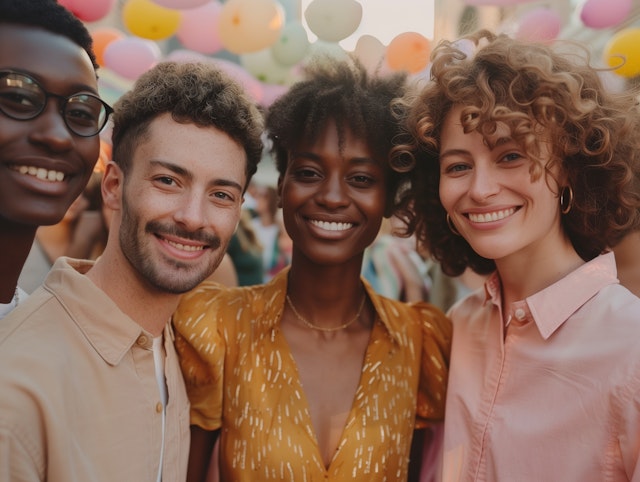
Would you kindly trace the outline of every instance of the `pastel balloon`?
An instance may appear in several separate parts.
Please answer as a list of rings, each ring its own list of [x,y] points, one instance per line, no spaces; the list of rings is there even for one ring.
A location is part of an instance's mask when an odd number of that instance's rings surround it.
[[[117,0],[59,0],[59,3],[71,11],[76,17],[85,22],[93,22],[103,19],[113,8]]]
[[[339,44],[334,42],[328,42],[320,40],[317,40],[310,45],[308,54],[303,61],[308,62],[319,57],[329,57],[337,60],[341,60],[347,58],[347,54]]]
[[[386,52],[386,62],[392,71],[405,71],[412,74],[422,71],[429,64],[430,44],[428,39],[419,33],[413,32],[404,32],[393,38],[387,47]]]
[[[259,51],[272,46],[278,39],[284,24],[284,11],[281,5],[274,0],[229,0],[223,4],[218,23],[220,39],[225,48],[234,54],[241,54]]]
[[[223,50],[223,46],[219,36],[217,26],[222,8],[222,4],[217,1],[212,1],[202,6],[187,10],[182,13],[182,20],[176,34],[177,38],[184,47],[201,53],[210,54]]]
[[[210,63],[218,68],[241,85],[252,98],[257,102],[261,101],[263,93],[262,84],[241,66],[234,62],[219,58],[210,57],[199,53],[183,49],[177,49],[172,51],[166,56],[166,60],[185,63],[192,62],[199,62]]]
[[[240,64],[255,78],[263,83],[278,84],[285,84],[289,76],[289,69],[283,66],[276,61],[272,55],[270,49],[266,49],[261,51],[240,55]]]
[[[271,47],[271,53],[274,59],[280,64],[284,66],[290,66],[294,65],[302,60],[308,51],[310,43],[308,39],[307,33],[300,21],[292,20],[285,24],[277,41]]]
[[[151,0],[156,4],[163,7],[174,9],[190,9],[199,7],[206,4],[211,0]]]
[[[97,61],[100,66],[104,66],[104,50],[110,43],[118,39],[124,38],[124,33],[114,28],[104,27],[91,31],[93,43],[93,48]]]
[[[150,0],[127,0],[122,10],[122,18],[124,24],[133,35],[147,39],[158,40],[167,38],[171,36],[177,31],[181,18],[181,12],[179,11],[162,7],[154,3]]]
[[[356,31],[362,19],[362,6],[357,0],[313,0],[307,7],[304,14],[309,29],[321,40],[329,42],[337,42],[343,40]]]
[[[105,48],[104,55],[105,66],[123,77],[130,79],[135,79],[145,72],[158,62],[161,56],[161,51],[158,45],[154,42],[150,40],[137,37],[126,37],[112,42]]]
[[[580,11],[580,18],[585,26],[596,29],[601,29],[615,26],[619,24],[629,16],[632,8],[632,0],[586,0]]]
[[[385,46],[376,37],[369,35],[363,35],[358,40],[354,50],[354,54],[368,71],[373,72],[377,70],[382,62],[385,54]]]
[[[269,107],[275,100],[288,91],[288,86],[282,85],[267,84],[263,84],[263,95],[261,101],[261,105],[264,107]]]
[[[252,76],[241,66],[234,62],[223,59],[216,58],[212,58],[211,62],[238,82],[256,102],[261,102],[263,94],[262,84]]]
[[[521,40],[533,42],[550,43],[554,41],[560,32],[562,24],[562,19],[558,13],[550,9],[542,7],[530,11],[521,17],[518,28],[514,36]]]
[[[605,62],[610,66],[616,69],[613,71],[618,75],[628,78],[634,77],[640,74],[640,28],[627,28],[616,33],[612,36],[605,46],[604,51]]]

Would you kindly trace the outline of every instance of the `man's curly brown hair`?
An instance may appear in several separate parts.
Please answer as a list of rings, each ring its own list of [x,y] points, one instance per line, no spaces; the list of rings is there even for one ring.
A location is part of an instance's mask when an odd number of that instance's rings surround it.
[[[263,146],[262,140],[263,124],[262,116],[257,107],[238,83],[214,66],[207,63],[190,63],[162,62],[143,74],[136,82],[133,88],[122,96],[115,104],[113,119],[113,160],[126,173],[135,149],[139,143],[148,133],[151,122],[163,113],[169,113],[177,123],[191,123],[203,127],[212,126],[227,134],[242,146],[246,154],[247,164],[247,184],[257,169],[257,165],[260,160]]]
[[[419,240],[441,264],[446,274],[459,275],[468,267],[481,274],[487,274],[496,268],[493,260],[480,257],[463,238],[450,230],[439,196],[440,171],[439,162],[440,139],[444,120],[454,105],[462,105],[461,121],[465,132],[477,131],[489,140],[499,122],[509,127],[511,136],[525,151],[532,161],[531,170],[532,179],[550,175],[552,166],[558,166],[561,179],[574,191],[572,209],[562,216],[562,226],[579,255],[587,262],[612,247],[628,232],[640,227],[640,118],[637,107],[637,93],[629,91],[615,94],[605,90],[597,70],[589,65],[589,55],[584,49],[561,52],[554,47],[523,42],[483,30],[466,38],[475,44],[476,51],[471,56],[462,51],[464,43],[443,41],[432,52],[431,79],[425,87],[397,102],[396,111],[406,129],[392,155],[397,159],[415,166],[411,189],[404,204],[410,231],[415,231]],[[552,147],[550,159],[541,150],[540,132],[544,132],[544,141]]]

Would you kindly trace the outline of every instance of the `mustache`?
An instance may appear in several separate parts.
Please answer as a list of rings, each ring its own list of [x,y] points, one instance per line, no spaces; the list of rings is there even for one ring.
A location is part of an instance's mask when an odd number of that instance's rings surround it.
[[[145,227],[145,232],[152,234],[171,235],[198,242],[205,244],[212,249],[218,249],[221,245],[221,241],[218,236],[202,231],[189,232],[181,229],[174,225],[169,225],[156,221],[149,221]]]

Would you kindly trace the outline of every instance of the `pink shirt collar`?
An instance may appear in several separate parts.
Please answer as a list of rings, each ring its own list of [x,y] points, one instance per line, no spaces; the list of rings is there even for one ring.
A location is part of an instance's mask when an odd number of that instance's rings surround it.
[[[547,339],[574,313],[605,286],[619,282],[617,278],[617,271],[613,252],[609,252],[593,259],[555,283],[521,301],[515,302],[511,308],[519,322],[533,320],[543,338]],[[501,308],[501,283],[498,273],[494,272],[485,283],[486,303],[490,302]]]

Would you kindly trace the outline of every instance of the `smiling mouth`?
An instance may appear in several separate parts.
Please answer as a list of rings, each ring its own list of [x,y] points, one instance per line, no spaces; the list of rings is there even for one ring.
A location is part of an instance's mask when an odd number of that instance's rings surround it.
[[[165,242],[170,245],[176,248],[177,249],[188,252],[193,252],[200,251],[204,250],[206,246],[202,245],[187,245],[180,243],[168,240],[169,239],[164,239]]]
[[[345,231],[353,227],[353,223],[339,222],[330,222],[318,220],[310,220],[311,224],[321,229],[329,231]]]
[[[11,169],[21,174],[35,177],[41,180],[52,182],[62,182],[65,178],[65,174],[62,172],[54,170],[48,170],[44,168],[32,166],[20,165],[18,166],[11,166]]]
[[[515,213],[517,209],[515,207],[513,208],[486,213],[480,214],[474,213],[470,213],[467,215],[470,221],[477,223],[487,223],[497,221],[505,218]]]

